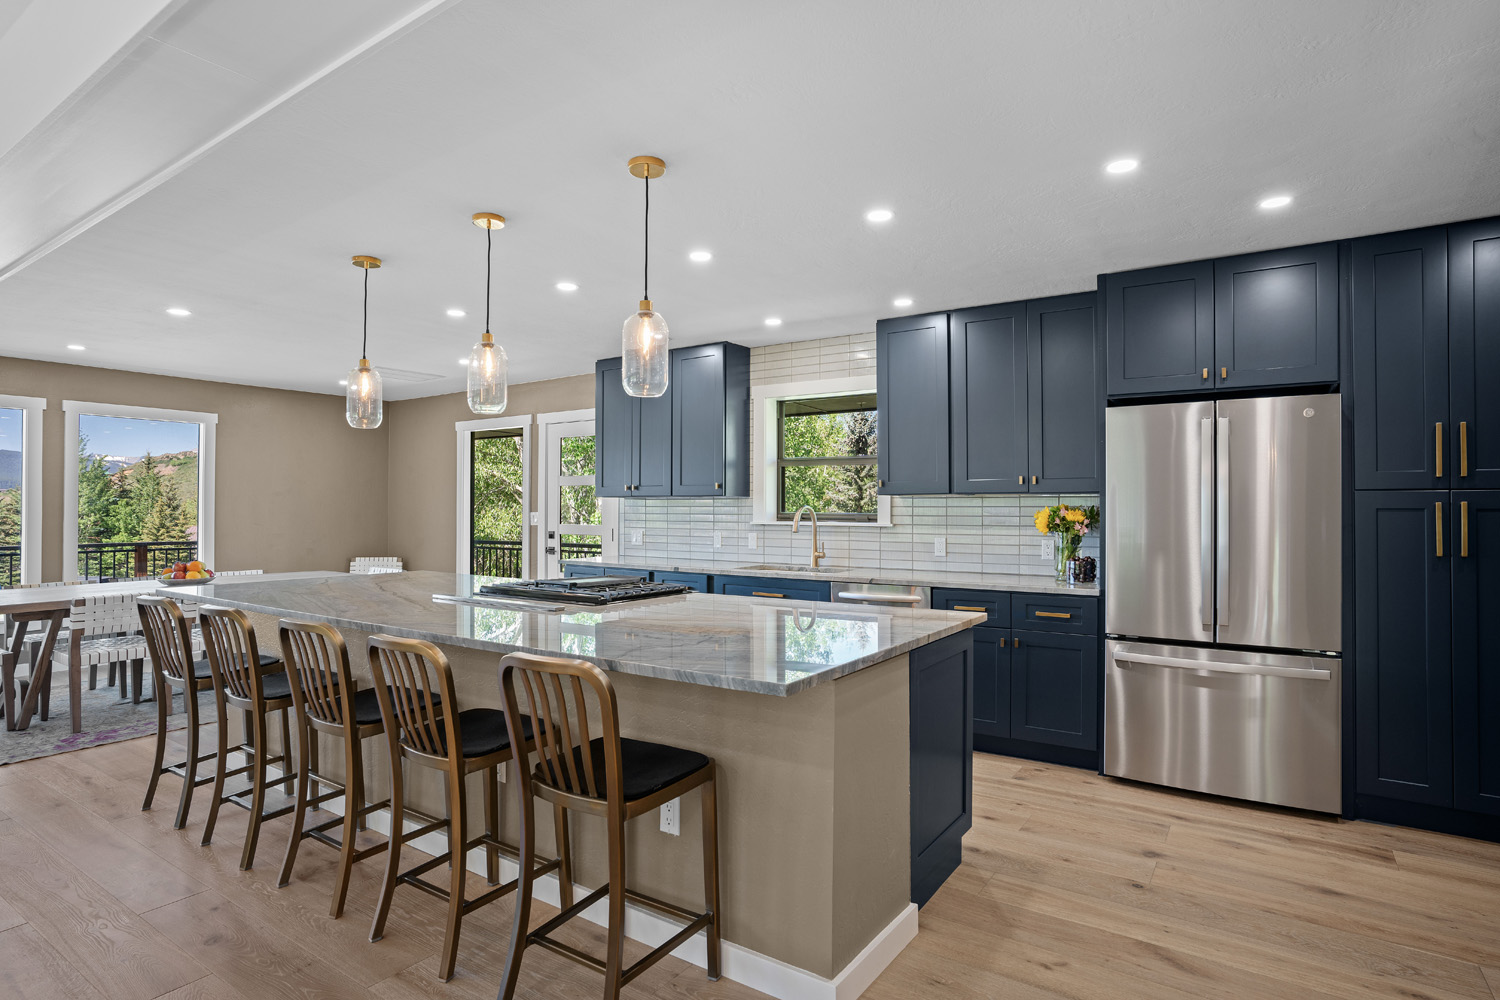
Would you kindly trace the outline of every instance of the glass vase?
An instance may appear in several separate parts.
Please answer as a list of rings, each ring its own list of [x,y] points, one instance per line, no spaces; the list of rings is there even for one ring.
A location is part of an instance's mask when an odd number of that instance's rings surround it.
[[[1068,574],[1069,561],[1077,557],[1081,541],[1081,536],[1056,531],[1054,548],[1055,562],[1055,578],[1058,583],[1069,583]]]

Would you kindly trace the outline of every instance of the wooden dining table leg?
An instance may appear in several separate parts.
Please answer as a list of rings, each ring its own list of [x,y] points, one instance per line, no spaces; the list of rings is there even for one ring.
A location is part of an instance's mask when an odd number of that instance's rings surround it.
[[[3,686],[3,709],[7,729],[12,730],[16,729],[15,669],[20,660],[21,651],[24,647],[26,634],[30,624],[30,617],[15,616],[15,628],[9,660],[3,665],[3,677],[0,681]]]
[[[38,700],[44,687],[50,685],[51,677],[51,665],[54,646],[63,621],[68,616],[68,609],[63,608],[50,612],[50,622],[37,660],[39,675],[32,678],[23,703],[18,709],[14,720],[7,716],[7,727],[26,731],[36,710]],[[18,626],[18,635],[22,632]]]

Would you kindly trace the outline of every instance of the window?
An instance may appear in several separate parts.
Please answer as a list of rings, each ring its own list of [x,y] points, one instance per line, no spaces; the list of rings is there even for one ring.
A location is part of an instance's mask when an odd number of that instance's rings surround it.
[[[776,462],[777,520],[790,520],[799,507],[810,504],[823,520],[876,521],[879,508],[877,493],[877,425],[875,393],[841,395],[779,400],[776,405],[777,443]]]
[[[40,582],[40,560],[41,426],[45,399],[0,395],[0,586],[11,587],[23,582]]]
[[[525,514],[523,433],[521,427],[473,432],[471,457],[472,463],[471,496],[472,542],[470,572],[477,575],[517,578],[523,576],[523,522]]]

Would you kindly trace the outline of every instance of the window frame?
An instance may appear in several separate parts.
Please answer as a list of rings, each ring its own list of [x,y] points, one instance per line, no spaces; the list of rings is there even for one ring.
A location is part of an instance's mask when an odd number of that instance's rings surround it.
[[[215,486],[217,413],[70,400],[64,400],[65,430],[63,517],[63,579],[76,579],[78,555],[78,470],[79,417],[84,415],[194,423],[199,424],[199,479],[197,552],[199,561],[210,567],[215,566]]]
[[[787,397],[776,398],[774,407],[776,431],[776,467],[773,498],[776,521],[789,523],[795,519],[795,512],[785,510],[785,472],[788,467],[801,468],[835,466],[850,466],[877,467],[878,459],[877,455],[861,456],[826,456],[811,458],[789,458],[785,456],[785,404],[808,400],[825,400],[853,396],[873,395],[864,393],[832,393],[813,396]],[[819,521],[844,524],[869,523],[879,520],[878,499],[877,510],[873,512],[818,512]],[[873,405],[869,411],[842,411],[847,412],[874,412]]]
[[[472,479],[473,467],[472,436],[477,433],[502,430],[520,430],[522,457],[523,528],[522,533],[522,576],[530,575],[532,547],[532,514],[535,509],[532,491],[532,414],[518,416],[487,418],[455,422],[457,445],[456,573],[467,577],[471,568],[472,521]]]
[[[0,408],[21,410],[23,415],[22,442],[23,458],[22,462],[21,561],[20,583],[32,584],[41,582],[41,541],[43,490],[42,476],[43,454],[43,414],[47,407],[47,399],[39,397],[0,394]]]

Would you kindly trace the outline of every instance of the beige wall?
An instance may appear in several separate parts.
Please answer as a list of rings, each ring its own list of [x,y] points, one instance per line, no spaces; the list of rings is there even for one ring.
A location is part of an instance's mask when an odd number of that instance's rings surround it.
[[[457,502],[457,455],[455,422],[475,419],[462,393],[387,403],[386,426],[389,434],[388,531],[389,554],[400,556],[409,569],[453,572],[456,560]],[[510,386],[505,417],[594,408],[594,378],[591,374]],[[541,446],[533,427],[532,481],[539,496]]]
[[[387,546],[387,430],[355,431],[346,425],[341,397],[15,359],[0,359],[0,393],[47,398],[43,429],[42,579],[62,579],[65,428],[62,400],[148,406],[217,413],[215,569],[263,568],[269,570],[342,569],[354,555],[383,554]]]

